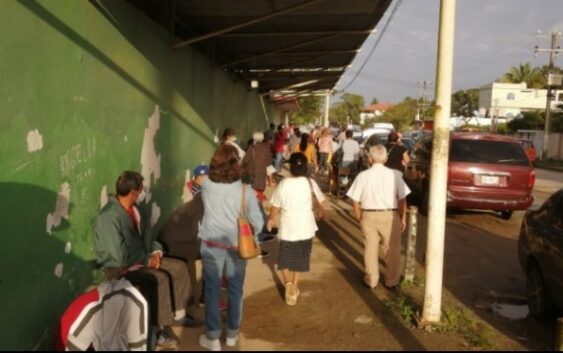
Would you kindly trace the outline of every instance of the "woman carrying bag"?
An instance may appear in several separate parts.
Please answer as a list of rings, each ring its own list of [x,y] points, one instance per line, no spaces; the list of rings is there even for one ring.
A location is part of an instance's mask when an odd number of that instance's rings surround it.
[[[312,248],[312,240],[318,228],[315,220],[322,217],[322,204],[324,196],[315,181],[307,178],[308,158],[302,153],[293,153],[290,158],[290,170],[292,177],[284,178],[277,187],[271,199],[272,206],[266,229],[272,229],[277,215],[281,210],[280,227],[278,234],[280,241],[279,251],[278,268],[281,271],[285,286],[285,300],[288,305],[295,305],[300,292],[298,285],[300,273],[309,271],[310,259]]]
[[[241,166],[236,148],[227,144],[221,144],[211,160],[208,179],[203,183],[201,193],[204,206],[204,214],[199,234],[202,241],[201,248],[201,254],[205,287],[205,310],[206,332],[200,336],[199,342],[201,346],[211,350],[221,350],[221,344],[219,340],[222,332],[219,304],[221,290],[221,279],[224,272],[228,281],[228,296],[226,346],[235,346],[238,340],[240,324],[242,317],[243,289],[246,267],[246,261],[239,256],[238,247],[239,226],[238,222],[241,211],[241,204],[245,204],[246,214],[253,228],[260,230],[264,225],[264,220],[259,208],[258,200],[253,192],[245,192],[243,201],[243,184],[240,180],[241,176]]]

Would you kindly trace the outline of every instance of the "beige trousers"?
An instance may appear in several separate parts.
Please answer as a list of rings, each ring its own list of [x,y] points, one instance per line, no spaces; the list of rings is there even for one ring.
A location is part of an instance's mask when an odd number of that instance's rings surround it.
[[[379,279],[379,254],[384,259],[386,267],[385,276],[385,286],[392,287],[399,284],[401,272],[401,225],[399,213],[395,211],[384,211],[382,212],[363,212],[361,222],[362,231],[364,236],[364,259],[365,275],[364,280],[369,287],[373,288],[377,286]]]

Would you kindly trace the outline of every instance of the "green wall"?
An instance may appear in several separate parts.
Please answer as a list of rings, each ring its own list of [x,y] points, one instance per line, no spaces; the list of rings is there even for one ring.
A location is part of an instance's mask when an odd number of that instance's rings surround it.
[[[49,348],[56,332],[58,319],[71,300],[102,278],[95,267],[92,237],[92,226],[106,190],[111,193],[118,174],[125,169],[142,170],[141,160],[153,168],[144,172],[150,179],[151,207],[161,209],[155,229],[159,227],[174,208],[180,205],[186,172],[201,162],[208,162],[215,147],[215,133],[229,126],[234,126],[243,142],[257,128],[265,128],[267,123],[259,97],[241,82],[235,82],[222,71],[214,69],[205,57],[190,48],[170,49],[171,38],[164,30],[124,1],[31,0],[0,1],[0,221],[3,254],[0,259],[0,350],[12,349],[21,350]],[[159,127],[151,132],[148,128],[150,116],[159,116]],[[41,136],[41,141],[36,137],[28,141],[28,134],[36,130]]]

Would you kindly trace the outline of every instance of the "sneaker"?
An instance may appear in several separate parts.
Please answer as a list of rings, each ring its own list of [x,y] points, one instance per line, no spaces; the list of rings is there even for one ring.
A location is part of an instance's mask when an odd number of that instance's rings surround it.
[[[195,327],[199,327],[203,325],[203,321],[197,319],[191,316],[187,315],[185,317],[179,320],[174,320],[174,326],[181,326],[195,328]]]
[[[170,349],[175,348],[178,344],[178,342],[172,337],[169,334],[166,330],[162,330],[160,333],[156,344],[158,348],[165,349]]]
[[[221,345],[219,339],[212,340],[207,337],[205,333],[200,336],[199,341],[200,346],[201,346],[211,351],[221,351]]]
[[[232,337],[226,337],[226,345],[230,347],[235,347],[238,341],[239,337],[237,334],[237,336],[230,338]]]
[[[270,252],[263,250],[261,250],[261,254],[257,257],[261,258],[265,258],[270,256],[271,254]]]
[[[272,235],[262,234],[262,237],[258,237],[258,243],[261,244],[267,243],[271,242],[275,240],[275,236]]]

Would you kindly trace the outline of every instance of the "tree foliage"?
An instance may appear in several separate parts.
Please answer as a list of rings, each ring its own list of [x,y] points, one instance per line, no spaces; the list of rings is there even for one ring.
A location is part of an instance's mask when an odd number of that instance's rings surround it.
[[[330,109],[329,116],[330,121],[337,122],[341,124],[349,122],[356,124],[358,124],[360,119],[360,111],[364,108],[365,102],[363,96],[349,93],[344,93],[341,97],[340,101],[336,105]]]
[[[514,119],[507,123],[508,130],[513,133],[519,130],[544,130],[544,116],[543,112],[539,111],[534,111],[532,112],[522,112],[523,118],[518,118]]]
[[[395,129],[401,131],[409,128],[413,122],[416,116],[418,103],[416,99],[410,97],[406,97],[403,101],[395,105],[385,112],[381,118],[381,121],[392,123],[395,127]]]
[[[543,88],[546,82],[546,78],[541,69],[536,67],[532,68],[529,62],[518,66],[512,66],[508,72],[503,75],[500,82],[509,83],[518,83],[525,82],[528,88]]]
[[[314,123],[320,119],[321,119],[322,115],[321,107],[323,104],[324,99],[320,96],[307,96],[298,98],[300,110],[291,114],[290,119],[291,123],[299,125],[308,124]]]
[[[470,89],[466,90],[462,90],[455,92],[452,96],[451,106],[452,116],[458,116],[469,117],[474,116],[474,111],[478,110],[479,106],[479,93],[478,89]]]

